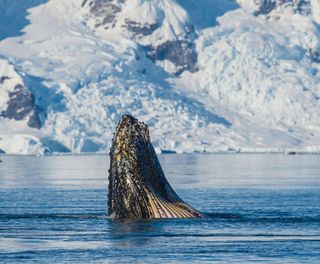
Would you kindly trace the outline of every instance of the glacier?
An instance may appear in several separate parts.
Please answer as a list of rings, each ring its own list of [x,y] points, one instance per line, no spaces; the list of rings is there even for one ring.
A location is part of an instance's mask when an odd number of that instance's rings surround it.
[[[115,127],[122,114],[131,114],[149,124],[152,140],[157,152],[217,152],[221,151],[320,152],[320,0],[285,1],[223,0],[152,0],[25,0],[23,4],[17,0],[1,1],[0,36],[0,151],[9,154],[89,153],[104,153],[108,151]]]

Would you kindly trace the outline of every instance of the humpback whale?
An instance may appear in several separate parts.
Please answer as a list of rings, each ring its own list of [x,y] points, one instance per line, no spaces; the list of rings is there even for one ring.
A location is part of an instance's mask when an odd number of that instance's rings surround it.
[[[201,218],[201,213],[183,201],[175,192],[168,182],[164,174],[154,149],[151,143],[148,126],[130,115],[123,115],[118,125],[114,134],[110,151],[109,185],[108,192],[108,214],[111,218],[120,219],[145,219],[168,218]]]

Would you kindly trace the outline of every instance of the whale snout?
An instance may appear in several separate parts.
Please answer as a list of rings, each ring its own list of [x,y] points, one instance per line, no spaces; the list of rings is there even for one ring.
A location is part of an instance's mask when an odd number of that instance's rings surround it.
[[[150,136],[148,126],[129,115],[124,115],[118,125],[113,139],[110,154],[109,186],[108,203],[108,214],[114,218],[145,218],[149,219],[156,218],[182,218],[201,217],[200,213],[182,200],[174,191],[166,179],[153,147],[150,141]]]

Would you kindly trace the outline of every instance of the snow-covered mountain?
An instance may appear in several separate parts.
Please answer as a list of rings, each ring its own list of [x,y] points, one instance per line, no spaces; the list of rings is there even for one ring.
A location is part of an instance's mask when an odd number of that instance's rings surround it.
[[[246,149],[268,149],[291,148],[318,151],[320,145],[320,0],[267,0],[263,1],[247,0],[152,0],[23,0],[1,0],[0,5],[0,79],[0,150],[9,153],[86,152],[107,152],[110,145],[113,131],[122,114],[130,113],[150,125],[153,143],[158,151],[171,150],[182,152]]]

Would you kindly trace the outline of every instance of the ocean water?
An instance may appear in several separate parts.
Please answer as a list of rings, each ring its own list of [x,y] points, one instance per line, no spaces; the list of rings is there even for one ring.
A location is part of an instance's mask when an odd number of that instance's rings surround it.
[[[140,221],[116,221],[107,218],[107,172],[109,161],[107,156],[54,156],[50,157],[16,156],[1,156],[0,171],[0,263],[7,263],[255,263],[320,263],[320,155],[232,154],[189,154],[187,155],[160,155],[160,161],[170,183],[182,198],[207,216],[202,219],[187,219]]]

